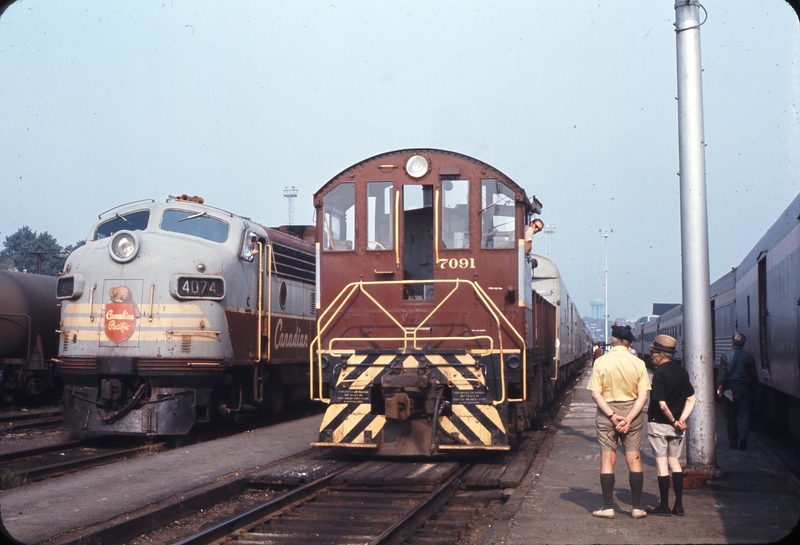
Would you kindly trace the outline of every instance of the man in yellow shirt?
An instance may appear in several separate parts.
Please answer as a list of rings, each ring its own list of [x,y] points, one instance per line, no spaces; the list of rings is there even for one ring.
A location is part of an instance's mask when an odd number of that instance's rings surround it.
[[[647,401],[651,385],[644,362],[627,351],[634,339],[629,326],[612,328],[611,349],[595,361],[587,388],[597,406],[596,427],[601,453],[601,466],[600,479],[604,502],[604,508],[593,512],[593,517],[614,518],[613,502],[614,474],[618,442],[622,442],[625,450],[625,459],[629,469],[629,481],[632,493],[632,507],[631,516],[636,519],[646,517],[646,512],[640,508],[643,485],[643,473],[640,452],[640,448],[644,422],[642,411]]]

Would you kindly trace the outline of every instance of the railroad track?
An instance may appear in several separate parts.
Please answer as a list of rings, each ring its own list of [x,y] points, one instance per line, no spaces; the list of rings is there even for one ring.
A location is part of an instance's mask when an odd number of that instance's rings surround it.
[[[0,415],[0,432],[5,433],[9,433],[21,430],[54,426],[60,426],[63,422],[63,410],[58,409],[41,412],[17,413],[10,415]]]
[[[425,464],[425,471],[407,470],[413,464],[387,463],[367,463],[341,469],[269,501],[262,505],[220,523],[180,542],[181,545],[206,545],[226,537],[240,545],[305,544],[336,544],[365,543],[376,545],[390,543],[414,525],[415,521],[422,521],[439,510],[442,505],[456,493],[455,483],[472,466],[449,462],[441,464]],[[413,489],[432,485],[408,484],[408,474],[429,472],[442,479],[431,491],[419,491]],[[367,485],[368,478],[356,478],[361,473],[373,474],[381,472],[396,473],[394,480],[381,479],[379,485]],[[363,484],[350,486],[348,475]],[[449,466],[444,470],[438,470],[441,465]]]

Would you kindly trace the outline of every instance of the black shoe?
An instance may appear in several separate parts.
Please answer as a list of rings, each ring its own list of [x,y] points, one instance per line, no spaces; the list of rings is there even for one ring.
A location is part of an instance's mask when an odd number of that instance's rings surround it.
[[[677,516],[684,516],[684,510],[682,506],[683,505],[675,505],[672,510],[672,514],[676,515]]]
[[[747,449],[747,440],[740,440],[738,444],[738,450],[746,451]]]
[[[653,508],[648,508],[644,510],[650,515],[663,516],[670,516],[671,512],[668,506],[660,505]]]

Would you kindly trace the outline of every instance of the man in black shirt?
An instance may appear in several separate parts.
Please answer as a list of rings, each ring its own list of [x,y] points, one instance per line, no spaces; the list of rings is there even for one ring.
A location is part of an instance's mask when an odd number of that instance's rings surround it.
[[[645,510],[648,514],[668,516],[672,514],[683,516],[684,512],[682,504],[683,474],[679,459],[685,435],[686,421],[695,406],[696,398],[687,371],[673,361],[677,342],[673,337],[666,335],[658,335],[651,346],[651,357],[655,370],[652,381],[652,388],[648,413],[648,438],[655,455],[661,501],[659,506]],[[675,505],[670,512],[668,500],[670,480],[669,473],[672,469],[672,478],[675,495]]]

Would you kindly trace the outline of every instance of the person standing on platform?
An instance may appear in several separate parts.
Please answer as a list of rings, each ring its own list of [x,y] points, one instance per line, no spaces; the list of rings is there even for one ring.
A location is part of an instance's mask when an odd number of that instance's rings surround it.
[[[686,370],[673,361],[677,343],[673,337],[664,334],[656,336],[651,346],[650,355],[655,369],[652,380],[652,388],[648,412],[648,427],[647,436],[655,456],[661,504],[654,508],[645,510],[649,514],[667,516],[671,514],[683,516],[684,510],[682,505],[683,473],[679,460],[687,426],[686,422],[696,403],[695,392]],[[670,469],[672,470],[672,478],[675,497],[675,503],[671,512],[669,507]]]
[[[595,361],[587,388],[597,406],[596,423],[597,435],[601,453],[601,463],[600,480],[604,503],[603,509],[592,512],[593,516],[604,518],[614,518],[613,499],[617,445],[621,440],[625,450],[625,459],[629,469],[629,482],[632,493],[632,507],[631,516],[636,519],[646,517],[646,512],[640,508],[643,488],[643,473],[640,450],[644,419],[642,411],[648,398],[648,393],[651,387],[646,368],[642,360],[627,351],[634,339],[629,326],[612,328],[611,349]]]
[[[743,349],[747,339],[742,333],[735,332],[732,337],[732,349],[721,356],[717,382],[717,394],[722,397],[727,409],[727,433],[731,449],[746,450],[750,427],[752,407],[759,382],[754,357]]]

